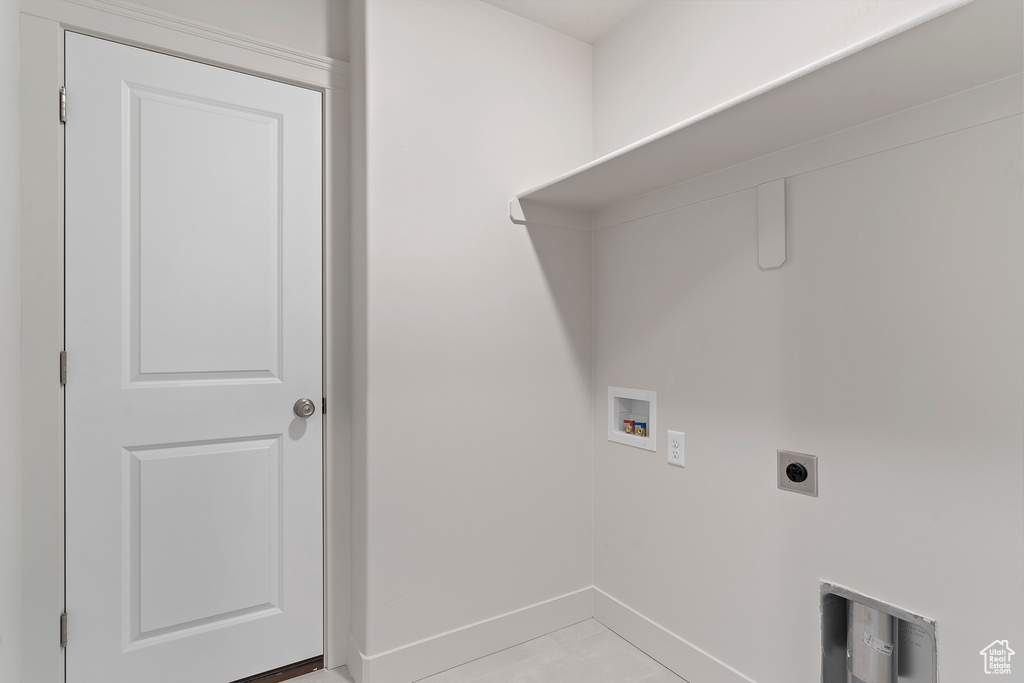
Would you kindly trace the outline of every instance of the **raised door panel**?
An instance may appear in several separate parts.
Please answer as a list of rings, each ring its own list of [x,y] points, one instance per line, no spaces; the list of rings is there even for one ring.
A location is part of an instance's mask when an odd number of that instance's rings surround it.
[[[125,449],[128,514],[128,550],[131,566],[127,575],[130,646],[173,634],[179,634],[270,611],[279,611],[282,591],[281,582],[282,555],[281,436]]]
[[[282,342],[282,254],[280,116],[175,93],[158,92],[126,84],[130,121],[126,165],[129,177],[128,196],[131,232],[126,252],[131,283],[131,381],[280,378]]]

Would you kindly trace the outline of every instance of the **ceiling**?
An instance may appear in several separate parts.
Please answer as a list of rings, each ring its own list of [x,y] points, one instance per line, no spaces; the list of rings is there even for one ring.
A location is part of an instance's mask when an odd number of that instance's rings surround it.
[[[482,0],[485,2],[588,43],[593,43],[648,4],[652,0]]]

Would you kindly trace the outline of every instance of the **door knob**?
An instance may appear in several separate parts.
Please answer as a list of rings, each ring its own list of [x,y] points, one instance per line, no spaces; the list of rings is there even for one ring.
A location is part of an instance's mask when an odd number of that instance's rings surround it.
[[[295,415],[301,418],[308,418],[315,413],[315,404],[310,398],[301,398],[294,403],[293,410]]]

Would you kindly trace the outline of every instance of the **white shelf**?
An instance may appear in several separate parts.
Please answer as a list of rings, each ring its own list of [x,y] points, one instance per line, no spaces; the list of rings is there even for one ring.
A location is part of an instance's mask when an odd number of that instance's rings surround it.
[[[911,27],[904,27],[844,51],[569,172],[518,195],[510,202],[510,219],[517,224],[542,224],[591,229],[593,211],[923,104],[1024,71],[1024,41],[1022,37],[1022,3],[1009,0],[978,0]]]

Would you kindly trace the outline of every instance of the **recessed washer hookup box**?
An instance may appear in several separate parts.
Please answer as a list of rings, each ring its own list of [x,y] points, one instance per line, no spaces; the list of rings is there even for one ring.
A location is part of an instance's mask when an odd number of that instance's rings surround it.
[[[657,451],[657,392],[608,386],[608,440],[627,445],[652,451]]]

